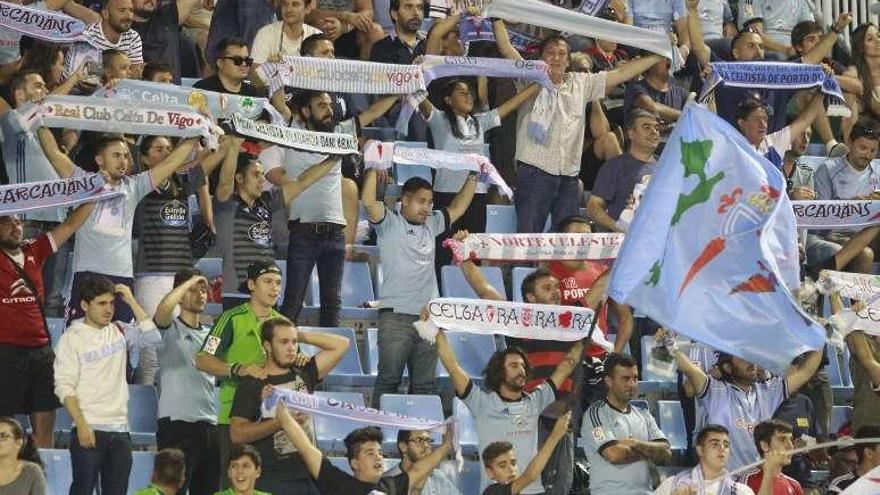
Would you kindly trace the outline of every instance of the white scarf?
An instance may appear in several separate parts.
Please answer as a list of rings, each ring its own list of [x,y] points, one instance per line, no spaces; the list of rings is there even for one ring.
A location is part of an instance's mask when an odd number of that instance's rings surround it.
[[[341,133],[325,133],[275,125],[251,120],[235,114],[229,121],[233,133],[241,136],[273,143],[283,147],[318,153],[338,155],[358,154],[358,143],[356,135]]]
[[[815,230],[859,230],[874,225],[880,224],[880,202],[865,200],[816,200],[812,201],[792,201],[792,205],[798,226]]]
[[[454,262],[459,263],[465,260],[478,259],[510,263],[528,261],[594,260],[615,258],[623,242],[624,235],[616,233],[580,234],[550,233],[524,234],[487,234],[470,234],[462,241],[448,239],[442,244],[452,251]]]

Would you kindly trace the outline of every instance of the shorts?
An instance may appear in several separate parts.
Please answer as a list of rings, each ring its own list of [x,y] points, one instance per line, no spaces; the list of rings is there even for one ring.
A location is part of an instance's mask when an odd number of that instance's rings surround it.
[[[62,406],[54,393],[54,353],[49,345],[34,348],[0,344],[0,374],[3,378],[0,382],[0,416],[9,416],[54,410]]]
[[[808,232],[806,240],[806,270],[807,274],[813,277],[817,277],[819,272],[824,269],[835,269],[836,264],[834,257],[841,248],[841,245],[814,234]]]

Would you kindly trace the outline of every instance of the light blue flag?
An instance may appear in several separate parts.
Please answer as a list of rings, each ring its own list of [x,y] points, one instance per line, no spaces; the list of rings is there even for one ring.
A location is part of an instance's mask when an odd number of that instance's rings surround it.
[[[795,219],[781,173],[756,151],[735,128],[700,105],[688,104],[661,156],[613,268],[609,293],[615,300],[626,303],[665,326],[704,344],[781,373],[797,355],[824,346],[826,332],[799,309],[789,290],[799,287],[799,264]]]

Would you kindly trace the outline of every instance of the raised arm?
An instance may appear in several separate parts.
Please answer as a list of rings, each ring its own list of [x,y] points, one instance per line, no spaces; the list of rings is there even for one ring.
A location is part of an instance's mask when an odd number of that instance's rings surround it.
[[[451,444],[453,435],[450,427],[444,435],[444,440],[442,444],[429,455],[421,459],[414,464],[408,472],[410,486],[420,486],[440,463],[447,457],[452,450]]]
[[[321,349],[314,357],[318,373],[318,378],[322,379],[339,363],[346,353],[350,345],[350,341],[343,336],[326,333],[316,332],[308,332],[300,331],[298,334],[300,343],[312,345]]]
[[[223,202],[228,200],[231,196],[234,190],[234,177],[239,155],[240,148],[244,140],[237,138],[232,138],[240,141],[236,144],[234,141],[227,150],[221,165],[217,186],[215,190],[215,197],[217,201]],[[206,176],[209,172],[205,171]]]
[[[682,352],[675,346],[667,346],[667,347],[675,360],[679,369],[685,376],[692,385],[696,394],[698,394],[705,390],[709,379],[708,375],[697,365],[691,361],[687,355]],[[667,340],[673,338],[669,337]]]
[[[444,19],[436,20],[432,28],[429,32],[425,47],[425,53],[429,55],[441,55],[443,40],[450,32],[456,30],[461,19],[461,13],[459,12],[448,16]]]
[[[608,297],[608,303],[610,311],[615,314],[618,324],[617,336],[614,345],[614,352],[621,353],[624,349],[630,338],[634,329],[634,319],[630,307],[625,304],[619,303]]]
[[[40,127],[37,132],[43,152],[50,163],[61,178],[70,178],[73,174],[76,166],[70,158],[61,151],[53,134],[48,128]]]
[[[130,288],[124,284],[116,284],[114,287],[115,294],[120,297],[127,304],[128,304],[132,312],[136,322],[141,323],[150,320],[150,316],[146,312],[134,296]]]
[[[854,359],[869,375],[872,381],[875,386],[880,386],[880,365],[874,357],[866,334],[863,331],[857,330],[848,334],[845,339],[848,347]]]
[[[333,155],[320,162],[310,167],[301,174],[294,180],[288,180],[281,185],[285,204],[288,204],[305,190],[336,167],[340,165],[341,159],[339,156]]]
[[[698,12],[699,0],[687,0],[687,5],[688,15],[687,19],[690,47],[691,52],[696,56],[701,65],[706,66],[710,63],[710,49],[705,43]]]
[[[203,173],[206,177],[210,175],[216,167],[220,165],[226,157],[230,154],[231,150],[235,152],[234,154],[237,158],[237,154],[245,140],[241,137],[229,135],[222,135],[219,140],[219,148],[214,151],[203,151],[198,161]]]
[[[376,199],[377,179],[377,173],[376,169],[369,169],[364,179],[362,193],[362,201],[370,222],[377,223],[381,221],[385,215],[385,208],[384,204]]]
[[[452,225],[465,214],[473,198],[478,180],[476,172],[470,172],[466,180],[459,191],[446,209],[449,215],[449,223]]]
[[[561,387],[563,383],[571,374],[579,363],[583,355],[585,343],[583,339],[574,343],[569,351],[555,369],[549,378],[553,383],[557,390]]]
[[[186,293],[197,283],[203,283],[207,286],[208,284],[207,279],[201,275],[194,275],[188,280],[176,287],[164,297],[159,303],[153,316],[153,321],[160,329],[167,328],[171,325],[174,310]]]
[[[490,284],[480,269],[469,259],[465,259],[459,264],[466,281],[475,292],[480,299],[494,300],[499,301],[505,301],[506,297],[494,287]],[[454,234],[453,238],[459,241],[463,241],[469,234],[467,230],[460,230]]]
[[[615,87],[636,77],[641,74],[660,61],[663,57],[656,55],[650,55],[633,60],[624,65],[607,72],[606,81],[606,95],[610,94]]]
[[[832,48],[837,41],[839,37],[852,21],[852,16],[848,13],[841,13],[836,20],[830,31],[824,35],[819,42],[810,50],[801,56],[802,63],[807,64],[818,64],[831,53]]]
[[[51,233],[56,246],[60,246],[64,243],[79,229],[95,208],[95,202],[91,202],[79,206],[68,215],[64,222],[52,229]]]
[[[512,495],[517,495],[539,478],[550,457],[559,441],[563,438],[568,430],[571,417],[571,412],[569,411],[557,419],[550,434],[545,441],[535,456],[531,460],[522,474],[511,483],[511,491]]]
[[[492,25],[497,47],[499,52],[503,58],[518,60],[523,60],[522,56],[516,48],[511,44],[505,22],[501,19],[493,19]]]
[[[447,338],[443,329],[441,329],[437,332],[436,339],[436,344],[438,357],[443,365],[446,369],[449,375],[455,391],[458,396],[462,396],[471,382],[470,378],[461,366],[448,342]]]
[[[815,374],[821,364],[823,353],[821,350],[809,351],[809,356],[798,366],[790,369],[786,375],[786,381],[789,394],[793,394],[809,381]]]
[[[503,119],[508,115],[519,108],[523,104],[531,97],[538,94],[542,87],[536,83],[534,83],[521,90],[514,96],[497,107],[499,118]]]
[[[802,135],[807,128],[811,127],[815,119],[821,115],[824,111],[824,98],[822,94],[817,92],[806,108],[798,116],[791,124],[790,132],[793,140],[797,136]]]
[[[396,95],[390,95],[376,100],[372,105],[357,116],[358,122],[361,127],[366,127],[392,109],[400,97]]]
[[[681,115],[681,111],[677,109],[653,100],[647,93],[641,93],[636,100],[636,106],[650,112],[658,114],[662,119],[668,122],[673,122],[678,120]]]
[[[276,410],[276,417],[285,433],[293,444],[300,455],[309,473],[313,479],[317,479],[320,473],[320,470],[323,459],[323,453],[316,447],[312,443],[299,424],[295,421],[290,413],[283,404],[279,404]]]
[[[152,183],[157,185],[162,183],[172,175],[180,168],[185,165],[191,153],[198,142],[198,138],[188,138],[183,141],[161,162],[156,166],[149,170]]]

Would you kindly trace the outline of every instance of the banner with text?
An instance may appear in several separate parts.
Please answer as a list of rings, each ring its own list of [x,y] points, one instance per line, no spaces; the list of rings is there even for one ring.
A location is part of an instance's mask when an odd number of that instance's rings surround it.
[[[188,106],[205,114],[209,114],[215,118],[231,118],[235,113],[251,119],[258,117],[269,104],[267,98],[260,98],[215,92],[206,90],[183,87],[177,85],[127,79],[123,79],[115,84],[112,89],[100,88],[92,96],[105,96],[112,99],[119,99],[140,102],[176,106]]]
[[[462,242],[451,238],[444,241],[443,245],[451,250],[455,262],[460,263],[465,260],[484,260],[504,262],[571,260],[595,260],[615,258],[623,242],[624,234],[616,233],[578,234],[554,233],[529,234],[469,234]]]
[[[278,405],[282,404],[299,411],[358,422],[368,425],[401,429],[406,430],[435,430],[444,426],[445,422],[401,415],[393,412],[374,409],[343,402],[331,397],[323,397],[301,392],[275,387],[271,395],[263,400],[261,407],[262,418],[270,418],[275,416],[275,410]]]
[[[83,34],[86,27],[84,22],[60,12],[40,9],[18,4],[0,1],[0,27],[28,36],[50,42],[59,43],[68,43],[78,41],[87,41]]]
[[[319,132],[280,126],[251,120],[235,114],[229,121],[232,133],[241,136],[273,143],[283,147],[319,153],[338,155],[358,154],[358,144],[357,137],[352,134]]]
[[[121,194],[118,190],[106,188],[103,177],[97,173],[88,175],[57,180],[28,183],[22,183],[0,186],[0,216],[5,216],[43,209],[71,206],[87,202],[100,201],[113,198]]]
[[[791,201],[798,227],[807,228],[814,230],[858,230],[874,225],[880,224],[880,201],[860,200],[817,200],[813,201]]]

